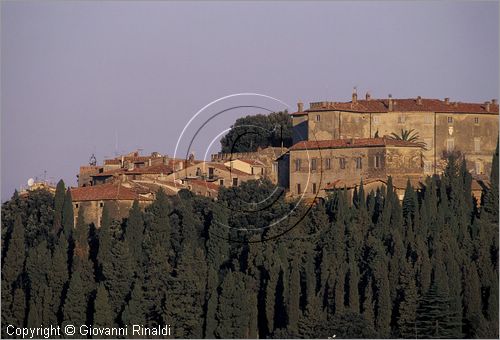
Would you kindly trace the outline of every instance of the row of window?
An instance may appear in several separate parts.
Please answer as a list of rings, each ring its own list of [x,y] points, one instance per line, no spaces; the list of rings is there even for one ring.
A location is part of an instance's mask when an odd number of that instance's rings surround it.
[[[427,124],[431,124],[433,123],[433,119],[434,117],[430,115],[426,115],[425,117],[424,115],[424,123]],[[406,121],[406,117],[405,115],[402,115],[398,116],[398,123],[403,125]],[[379,124],[380,122],[379,116],[373,116],[373,123],[375,124]],[[453,119],[452,115],[447,117],[447,121],[450,125],[451,124],[453,123]],[[474,123],[475,125],[479,125],[479,117],[474,117]],[[317,123],[321,121],[321,115],[316,115],[315,119]]]
[[[374,155],[374,168],[378,168],[382,167],[382,155]],[[363,162],[362,157],[355,157],[353,160],[356,169],[363,169]],[[310,170],[313,171],[317,170],[318,164],[318,159],[312,157],[311,161],[311,165]],[[338,158],[339,164],[339,169],[346,169],[346,163],[347,165],[346,158]],[[301,171],[302,159],[295,159],[295,171]],[[332,167],[331,158],[325,158],[325,169],[329,171]]]

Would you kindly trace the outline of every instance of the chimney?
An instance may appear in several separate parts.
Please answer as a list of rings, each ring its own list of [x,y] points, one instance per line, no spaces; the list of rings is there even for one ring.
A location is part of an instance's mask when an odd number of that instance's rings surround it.
[[[388,96],[389,100],[388,98],[388,109],[389,111],[393,111],[393,103],[392,96],[390,93]]]
[[[357,88],[355,87],[353,88],[352,97],[352,103],[355,104],[357,103]]]
[[[497,105],[497,99],[492,99],[492,101],[491,101],[493,105]]]
[[[490,103],[491,102],[487,101],[485,103],[485,109],[488,113],[490,110]]]
[[[421,96],[418,96],[416,101],[417,103],[417,105],[422,105],[422,100]]]
[[[300,100],[297,104],[298,110],[298,112],[303,112],[303,104]]]
[[[448,97],[444,98],[444,101],[446,105],[449,105],[450,101],[450,99],[451,98]]]
[[[367,101],[371,99],[371,96],[369,92],[367,92],[365,96],[365,97]]]
[[[151,167],[152,163],[152,161],[150,157],[148,160],[148,166]]]

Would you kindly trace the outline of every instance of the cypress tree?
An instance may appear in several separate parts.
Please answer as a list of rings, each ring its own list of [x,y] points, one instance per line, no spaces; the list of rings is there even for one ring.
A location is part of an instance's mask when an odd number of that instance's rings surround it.
[[[144,222],[141,209],[137,200],[134,200],[134,202],[131,209],[130,209],[125,236],[131,256],[135,263],[134,267],[138,270],[142,270],[141,262],[143,261],[142,256],[142,245],[144,229]]]
[[[93,327],[112,327],[115,325],[113,317],[113,312],[108,298],[108,294],[105,287],[101,282],[97,289],[96,297],[94,302]]]
[[[111,246],[111,239],[112,235],[111,228],[112,220],[109,212],[110,208],[110,203],[105,201],[103,208],[101,220],[101,224],[98,235],[99,237],[99,246],[97,256],[98,270],[99,278],[102,279],[103,273],[103,268],[104,264],[108,262],[110,256]]]
[[[143,300],[143,291],[142,280],[141,278],[137,278],[131,293],[131,297],[129,301],[122,314],[122,323],[130,325],[135,324],[145,324],[146,321],[145,316],[145,310]]]
[[[63,324],[64,326],[68,324],[77,325],[81,325],[86,324],[87,318],[87,312],[88,304],[86,295],[84,290],[84,286],[82,280],[78,271],[73,273],[70,282],[68,292],[64,305],[63,310]]]
[[[68,188],[66,192],[66,193],[63,205],[62,214],[62,225],[64,229],[65,233],[68,237],[71,237],[74,227],[74,218],[73,205],[71,193],[70,189]]]
[[[417,308],[418,298],[414,274],[410,264],[406,261],[404,261],[400,278],[399,295],[399,313],[397,321],[397,326],[400,336],[404,338],[412,338],[416,337],[416,329],[415,325]]]
[[[219,302],[217,310],[217,317],[218,325],[215,332],[216,336],[223,338],[244,338],[248,337],[250,332],[249,325],[249,304],[251,301],[246,287],[247,279],[244,274],[237,272],[229,272],[224,279],[221,286],[221,293],[219,297]]]
[[[54,199],[54,227],[57,231],[61,228],[62,224],[63,206],[64,208],[65,194],[66,190],[64,181],[61,179],[57,184]]]
[[[48,248],[47,241],[44,240],[35,247],[30,249],[26,261],[26,270],[28,278],[29,290],[29,299],[28,303],[29,309],[27,323],[28,327],[35,327],[40,324],[48,324],[57,320],[56,316],[49,308],[51,304],[51,295],[49,285],[48,287],[47,275],[50,265],[50,252]]]
[[[366,285],[364,294],[363,309],[362,315],[372,328],[374,327],[375,316],[374,315],[374,308],[373,293],[372,282],[371,278],[369,278]]]
[[[128,245],[125,241],[119,240],[113,240],[112,243],[110,255],[107,262],[103,263],[103,269],[104,285],[108,291],[110,304],[113,306],[113,316],[116,320],[123,308],[125,299],[129,293],[131,288],[133,273],[132,259],[129,252]]]
[[[72,273],[79,272],[79,274],[85,295],[89,298],[90,294],[95,288],[95,280],[94,267],[89,256],[89,227],[84,220],[84,211],[82,206],[79,211],[76,227],[74,233],[74,249],[72,263]]]
[[[68,269],[68,245],[67,238],[63,231],[62,231],[51,258],[51,270],[49,270],[47,274],[48,284],[52,291],[51,310],[57,319],[55,323],[60,323],[61,317],[62,317],[61,312],[64,291],[68,283],[69,276]]]
[[[16,306],[11,306],[13,302],[13,296],[16,288],[21,287],[21,275],[24,269],[25,257],[25,248],[24,227],[20,215],[16,214],[15,220],[12,231],[12,235],[9,241],[2,269],[2,319],[5,322],[15,323],[21,325],[21,320],[16,320],[11,310]]]

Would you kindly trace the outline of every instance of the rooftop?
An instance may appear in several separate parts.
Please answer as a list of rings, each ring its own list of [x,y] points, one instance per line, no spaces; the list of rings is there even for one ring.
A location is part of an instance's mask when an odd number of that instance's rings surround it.
[[[398,140],[387,138],[361,138],[357,139],[339,139],[315,141],[302,141],[297,143],[290,148],[290,150],[326,149],[351,148],[374,147],[383,147],[387,146],[404,147],[414,147],[421,148],[422,145],[415,143],[407,141]]]
[[[481,103],[474,103],[452,102],[447,98],[445,100],[435,99],[426,99],[418,97],[417,98],[395,99],[397,98],[374,99],[357,99],[347,102],[318,102],[310,103],[310,109],[293,113],[291,115],[304,115],[308,112],[321,111],[345,111],[365,113],[407,112],[427,112],[450,113],[467,113],[494,114],[498,115],[499,111],[499,106],[497,101]],[[392,111],[389,107],[389,103],[392,99]]]
[[[85,187],[79,187],[70,189],[73,201],[86,201],[109,200],[149,200],[149,199],[142,197],[135,191],[129,188],[123,186],[119,184],[104,184],[102,185],[93,186]]]

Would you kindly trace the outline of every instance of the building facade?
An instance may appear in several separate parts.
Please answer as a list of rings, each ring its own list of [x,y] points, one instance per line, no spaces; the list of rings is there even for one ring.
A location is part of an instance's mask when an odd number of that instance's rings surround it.
[[[410,178],[416,181],[424,179],[422,159],[423,159],[422,145],[410,142],[394,140],[386,138],[361,138],[359,139],[338,139],[319,141],[304,141],[296,143],[290,150],[290,189],[289,196],[294,197],[323,197],[327,194],[325,189],[334,187],[341,188],[345,185],[358,185],[363,180],[385,179],[389,176],[394,177],[400,177],[403,173],[405,178]]]
[[[298,104],[298,111],[292,114],[294,130],[294,144],[302,140],[317,141],[337,139],[385,137],[394,134],[400,135],[405,131],[419,134],[417,141],[424,146],[422,151],[423,157],[424,173],[428,175],[441,172],[445,168],[447,154],[458,151],[466,157],[468,170],[477,178],[487,178],[491,170],[491,162],[498,138],[498,117],[499,107],[496,99],[483,103],[471,103],[451,102],[448,97],[443,100],[422,98],[396,99],[389,97],[385,99],[372,99],[368,93],[363,100],[357,99],[357,93],[353,92],[351,102],[311,102],[309,110],[303,110],[302,102]]]

